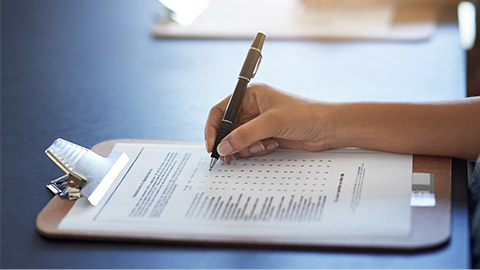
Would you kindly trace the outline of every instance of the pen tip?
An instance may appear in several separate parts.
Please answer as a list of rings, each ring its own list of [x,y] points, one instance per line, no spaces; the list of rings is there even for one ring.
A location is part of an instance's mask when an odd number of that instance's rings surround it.
[[[210,172],[216,163],[217,161],[217,159],[213,158],[212,158],[210,163],[209,170]]]

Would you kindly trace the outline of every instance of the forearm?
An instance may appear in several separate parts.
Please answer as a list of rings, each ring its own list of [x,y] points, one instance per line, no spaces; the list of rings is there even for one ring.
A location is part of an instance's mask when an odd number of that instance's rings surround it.
[[[330,148],[349,147],[351,146],[393,152],[427,155],[450,156],[473,160],[480,154],[480,98],[469,98],[456,101],[432,103],[350,103],[336,104],[330,107],[332,123],[328,132],[328,144]]]

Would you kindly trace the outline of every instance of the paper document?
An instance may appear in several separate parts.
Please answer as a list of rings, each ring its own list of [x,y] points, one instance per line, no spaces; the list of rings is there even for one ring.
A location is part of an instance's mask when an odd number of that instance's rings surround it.
[[[365,236],[378,236],[409,237],[411,224],[410,199],[412,183],[412,156],[356,149],[345,149],[322,152],[310,152],[278,149],[266,156],[235,160],[228,165],[219,161],[212,171],[208,171],[210,159],[203,145],[118,143],[114,148],[126,153],[130,159],[129,163],[117,179],[98,206],[93,207],[83,198],[79,199],[59,225],[59,230],[69,230],[130,233],[152,235],[165,235],[170,233],[186,235],[217,235],[230,237],[292,236],[338,237]]]

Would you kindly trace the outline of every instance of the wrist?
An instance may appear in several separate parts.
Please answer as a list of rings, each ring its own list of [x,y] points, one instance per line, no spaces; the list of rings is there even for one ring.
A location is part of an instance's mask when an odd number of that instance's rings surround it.
[[[325,127],[326,131],[325,140],[327,149],[334,149],[342,147],[339,142],[337,134],[338,115],[341,110],[341,104],[337,103],[331,103],[326,106],[325,107]]]
[[[317,141],[316,149],[321,151],[330,149],[337,148],[336,144],[335,135],[335,116],[337,109],[338,105],[334,103],[322,102],[316,102],[312,107],[312,112],[310,115],[315,127],[315,132],[319,137],[314,141]]]
[[[349,147],[360,147],[361,142],[363,135],[362,126],[364,123],[360,120],[363,118],[362,113],[354,103],[335,103],[330,106],[329,111],[329,120],[327,138],[329,148],[331,149]]]

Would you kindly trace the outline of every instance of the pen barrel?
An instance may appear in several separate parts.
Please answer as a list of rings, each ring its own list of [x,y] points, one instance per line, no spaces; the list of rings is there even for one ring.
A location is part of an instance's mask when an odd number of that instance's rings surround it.
[[[235,121],[236,116],[241,105],[246,88],[248,84],[248,81],[244,79],[239,79],[236,86],[234,91],[228,103],[226,112],[224,113],[223,120],[226,120],[231,122],[234,123]]]
[[[249,50],[245,61],[242,67],[237,84],[228,104],[221,123],[212,152],[211,157],[217,159],[220,157],[217,148],[218,144],[229,134],[233,127],[233,123],[235,122],[238,111],[241,105],[246,88],[250,80],[254,76],[255,68],[257,68],[261,58],[261,51],[265,38],[265,34],[261,32],[258,32]]]
[[[211,157],[217,159],[221,156],[219,154],[217,151],[217,147],[220,142],[229,134],[233,126],[234,125],[228,122],[222,121],[222,122],[217,135],[213,150],[212,151]]]

